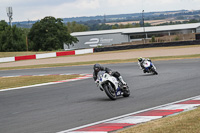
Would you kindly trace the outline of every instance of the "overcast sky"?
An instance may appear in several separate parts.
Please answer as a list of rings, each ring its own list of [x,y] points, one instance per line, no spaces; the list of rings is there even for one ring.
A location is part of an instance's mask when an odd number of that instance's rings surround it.
[[[142,12],[143,9],[145,12],[160,11],[179,10],[183,9],[190,10],[200,10],[200,0],[0,0],[0,20],[4,20],[8,22],[8,18],[6,12],[6,7],[7,7],[11,6],[13,10],[13,22],[33,20],[38,20],[43,18],[47,16],[52,16],[56,18],[67,18],[72,17],[89,16],[106,15],[119,14],[138,13]]]

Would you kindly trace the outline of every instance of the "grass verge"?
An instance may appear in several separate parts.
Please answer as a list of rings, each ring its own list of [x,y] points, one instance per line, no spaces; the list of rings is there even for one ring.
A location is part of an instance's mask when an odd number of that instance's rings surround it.
[[[80,75],[50,75],[46,76],[29,76],[13,77],[0,77],[0,89],[12,88],[17,87],[32,85],[37,84],[46,83],[50,82],[63,80],[70,79],[78,77],[80,77]]]
[[[143,124],[139,124],[135,126],[131,127],[128,128],[122,131],[118,131],[115,133],[199,133],[200,131],[200,107],[197,109],[185,112],[179,114],[174,116],[170,116],[165,118],[160,119],[151,121]]]
[[[5,70],[22,69],[29,69],[38,68],[55,67],[61,67],[70,66],[87,65],[92,65],[96,63],[105,64],[123,63],[134,62],[138,61],[137,60],[137,58],[134,58],[130,59],[126,59],[110,60],[105,60],[93,61],[85,62],[69,63],[52,64],[36,65],[25,66],[11,67],[4,67],[0,68],[0,70]],[[196,54],[192,55],[188,55],[174,56],[165,56],[155,57],[151,57],[152,62],[153,61],[164,60],[170,60],[181,59],[185,59],[200,58],[200,54]]]

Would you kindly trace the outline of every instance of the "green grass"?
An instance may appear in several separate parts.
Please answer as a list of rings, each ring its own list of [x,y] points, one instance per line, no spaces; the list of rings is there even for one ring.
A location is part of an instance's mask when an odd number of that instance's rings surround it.
[[[116,133],[199,133],[200,131],[200,107],[197,109],[181,113],[177,115],[159,119],[158,120],[154,120],[143,124],[139,124],[135,126],[131,127],[128,128],[121,131],[117,131]]]
[[[29,69],[38,68],[55,67],[61,67],[70,66],[87,65],[92,65],[98,62],[98,63],[103,64],[108,64],[121,63],[136,62],[137,60],[137,58],[133,58],[131,59],[125,59],[121,60],[123,59],[113,60],[107,60],[93,61],[85,62],[69,63],[52,64],[35,65],[26,66],[10,67],[4,67],[0,68],[0,70],[5,70],[22,69]],[[200,54],[196,54],[194,55],[190,55],[174,56],[165,56],[155,57],[151,57],[152,61],[164,60],[168,60],[183,59],[200,58]]]
[[[46,83],[50,82],[63,80],[70,79],[78,77],[80,77],[80,75],[50,75],[46,76],[29,76],[13,77],[0,77],[0,89],[12,88],[17,87],[32,85],[37,84]]]

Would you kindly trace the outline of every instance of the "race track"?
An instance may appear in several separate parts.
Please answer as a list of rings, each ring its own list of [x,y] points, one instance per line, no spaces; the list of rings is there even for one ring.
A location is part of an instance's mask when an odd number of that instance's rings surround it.
[[[122,75],[129,86],[131,91],[131,94],[129,98],[120,98],[115,101],[111,101],[105,94],[98,89],[94,83],[92,78],[79,81],[63,83],[38,87],[0,92],[0,132],[7,133],[53,133],[99,121],[126,114],[168,103],[187,98],[200,95],[200,73],[199,69],[200,63],[200,59],[186,59],[188,60],[158,61],[154,63],[157,68],[159,75],[155,76],[148,74],[143,74],[141,70],[140,71],[136,63],[113,64],[107,65],[114,70],[118,70]],[[32,69],[22,70],[0,71],[0,76],[23,75],[51,74],[74,73],[92,73],[92,66],[78,66],[74,67],[62,67],[54,68]]]

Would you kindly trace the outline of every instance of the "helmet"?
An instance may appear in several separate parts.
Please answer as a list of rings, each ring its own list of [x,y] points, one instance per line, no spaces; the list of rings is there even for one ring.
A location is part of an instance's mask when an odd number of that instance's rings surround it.
[[[140,62],[143,60],[142,57],[139,57],[138,60]]]
[[[93,68],[95,70],[93,71],[99,72],[101,67],[101,65],[99,64],[95,64]]]

